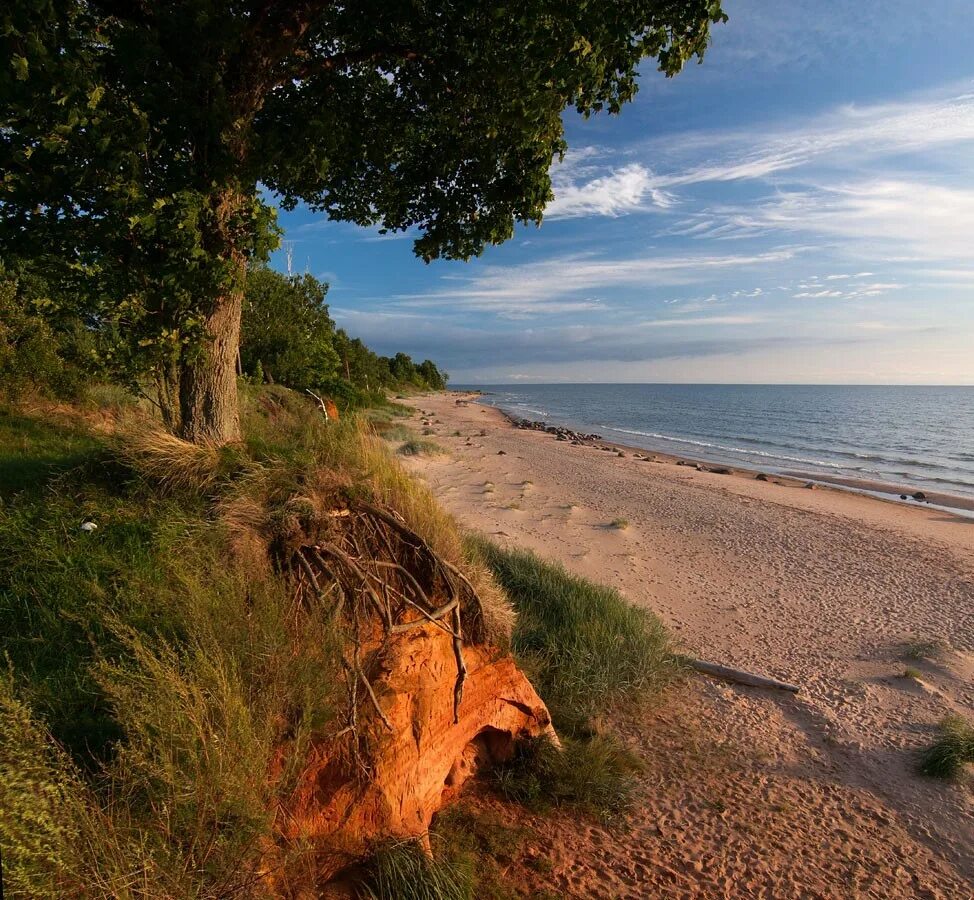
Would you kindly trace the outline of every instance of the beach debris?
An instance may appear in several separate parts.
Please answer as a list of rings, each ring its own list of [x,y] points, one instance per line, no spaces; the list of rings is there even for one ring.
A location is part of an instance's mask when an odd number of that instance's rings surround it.
[[[725,467],[715,467],[708,470],[714,474],[727,475],[732,474],[732,469]]]
[[[775,679],[690,657],[680,657],[682,661],[698,672],[731,682],[756,687],[776,689],[799,694],[799,686]]]
[[[812,482],[808,482],[803,486],[807,489],[811,490],[815,490],[816,489],[816,485]]]
[[[627,455],[622,451],[618,451],[617,454],[618,457],[624,457]]]
[[[506,451],[502,450],[498,450],[497,453],[497,455],[506,455]]]
[[[677,460],[676,465],[679,466],[685,466],[689,465],[688,461],[682,460]]]
[[[918,491],[912,494],[912,499],[919,502],[926,502],[927,498],[924,492]]]
[[[901,500],[905,500],[909,499],[907,495],[905,494],[900,494],[900,498]]]
[[[82,523],[80,527],[82,531],[87,533],[91,533],[97,530],[98,526],[96,522],[89,520],[87,520]]]
[[[755,480],[766,482],[769,482],[769,476],[763,473],[759,473],[755,476]]]

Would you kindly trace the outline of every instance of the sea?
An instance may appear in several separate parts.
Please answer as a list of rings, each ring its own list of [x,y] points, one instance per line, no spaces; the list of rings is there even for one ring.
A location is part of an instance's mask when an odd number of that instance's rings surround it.
[[[824,478],[872,481],[974,499],[974,386],[816,386],[792,385],[619,384],[510,384],[450,386],[484,391],[481,401],[523,418],[600,434],[607,440],[674,455],[779,474],[797,473]]]

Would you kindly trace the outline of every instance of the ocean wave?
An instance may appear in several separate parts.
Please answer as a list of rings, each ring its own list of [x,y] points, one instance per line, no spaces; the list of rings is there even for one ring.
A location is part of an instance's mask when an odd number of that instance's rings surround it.
[[[774,453],[770,453],[754,449],[736,447],[684,438],[653,432],[648,432],[632,429],[627,429],[606,425],[600,427],[620,433],[649,437],[667,441],[740,454],[747,456],[758,456],[769,459],[775,459],[821,466],[840,470],[851,468],[843,464],[803,457]]]

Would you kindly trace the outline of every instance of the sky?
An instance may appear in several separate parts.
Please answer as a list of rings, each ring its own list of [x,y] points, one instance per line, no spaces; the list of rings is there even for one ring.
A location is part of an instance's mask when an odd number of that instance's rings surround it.
[[[541,226],[519,226],[513,239],[470,262],[422,262],[412,254],[412,234],[384,235],[301,209],[280,215],[295,271],[309,271],[330,283],[328,299],[334,320],[379,352],[434,359],[456,383],[643,382],[974,384],[974,0],[724,0],[730,22],[715,27],[705,61],[668,80],[647,63],[641,71],[641,91],[619,116],[564,116],[570,152],[552,171],[555,195]],[[281,249],[271,263],[284,271],[287,257]]]

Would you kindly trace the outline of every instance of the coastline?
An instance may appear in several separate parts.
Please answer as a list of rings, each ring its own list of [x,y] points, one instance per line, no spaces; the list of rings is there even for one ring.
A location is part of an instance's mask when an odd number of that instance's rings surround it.
[[[406,460],[462,525],[506,546],[531,550],[579,575],[613,586],[633,603],[656,611],[685,653],[801,685],[796,696],[693,679],[673,692],[669,704],[629,723],[606,716],[647,763],[646,794],[619,830],[565,822],[552,833],[553,887],[571,897],[880,896],[894,898],[967,896],[974,881],[974,791],[917,776],[916,757],[947,713],[974,718],[974,532],[972,520],[925,503],[879,502],[872,495],[830,485],[809,491],[801,478],[774,476],[765,481],[740,468],[731,475],[605,440],[578,446],[544,432],[515,428],[498,408],[472,402],[474,394],[445,393],[413,397],[414,421],[445,452]]]
[[[768,477],[790,482],[800,482],[802,487],[811,482],[817,486],[849,491],[878,500],[909,506],[921,505],[965,518],[974,518],[974,497],[926,489],[913,485],[794,469],[771,467],[762,468],[744,463],[729,463],[697,454],[687,455],[658,450],[651,447],[599,436],[597,440],[587,440],[580,442],[587,446],[606,446],[615,450],[637,454],[651,454],[659,462],[677,464],[681,462],[695,467],[700,466],[712,469],[728,469],[730,475],[755,477],[762,474]],[[521,423],[536,424],[499,405],[484,402],[479,398],[486,396],[481,392],[455,392],[482,406],[496,410],[515,427],[522,427]],[[570,430],[559,426],[549,426],[557,430]],[[918,492],[924,499],[913,499]]]

